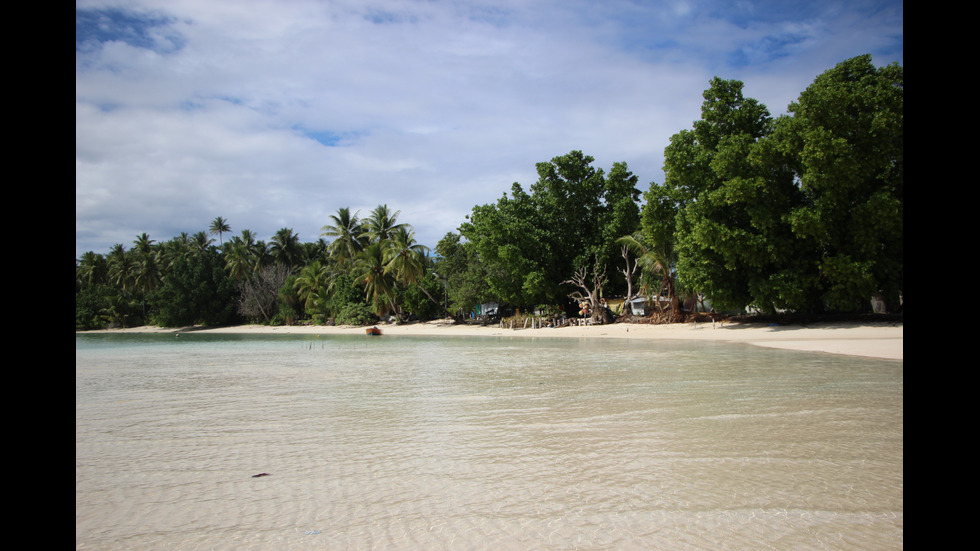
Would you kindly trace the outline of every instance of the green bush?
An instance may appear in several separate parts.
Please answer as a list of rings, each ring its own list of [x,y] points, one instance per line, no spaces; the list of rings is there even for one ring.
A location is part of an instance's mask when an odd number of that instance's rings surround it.
[[[349,304],[341,308],[334,320],[336,325],[368,325],[374,323],[376,317],[366,305],[354,303],[356,304]]]
[[[278,311],[275,316],[271,319],[270,324],[275,326],[288,325],[293,325],[296,321],[298,317],[298,313],[286,302],[280,303]]]
[[[108,317],[103,314],[110,307],[110,299],[114,290],[106,286],[95,286],[76,293],[76,330],[105,329],[109,324]]]
[[[197,324],[212,325],[221,325],[237,321],[235,317],[235,304],[237,297],[237,290],[234,282],[225,271],[218,252],[214,250],[208,250],[195,255],[180,257],[174,261],[160,288],[148,298],[157,310],[156,321],[158,325],[165,327],[177,327]]]

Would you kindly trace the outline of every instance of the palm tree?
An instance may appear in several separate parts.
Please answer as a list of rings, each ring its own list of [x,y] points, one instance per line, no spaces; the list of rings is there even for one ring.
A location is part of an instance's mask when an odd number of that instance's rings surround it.
[[[404,286],[417,285],[423,292],[448,317],[452,316],[443,305],[433,298],[426,288],[420,283],[426,272],[428,247],[417,243],[410,226],[406,224],[401,224],[393,231],[389,240],[383,243],[385,268],[385,273],[393,275],[396,281]]]
[[[415,284],[425,273],[424,257],[428,249],[423,245],[417,243],[414,237],[414,233],[408,226],[403,224],[391,233],[390,239],[382,243],[384,251],[385,272],[394,274],[399,282],[405,285]]]
[[[315,260],[304,267],[297,276],[295,282],[294,287],[299,297],[308,313],[316,312],[320,303],[325,299],[330,283],[328,270],[326,266]]]
[[[157,259],[157,252],[153,246],[154,240],[151,240],[147,234],[143,233],[134,241],[135,247],[135,261],[131,267],[133,284],[142,294],[142,306],[145,321],[146,309],[147,295],[157,288],[162,279]]]
[[[362,221],[363,226],[368,239],[372,242],[381,242],[389,239],[398,228],[406,226],[405,224],[398,224],[396,221],[401,211],[391,212],[387,205],[378,205],[367,218]]]
[[[363,284],[367,298],[371,300],[376,314],[381,315],[387,310],[396,310],[393,298],[393,291],[395,283],[394,277],[385,271],[384,247],[379,243],[371,243],[358,254],[354,265],[356,280]]]
[[[239,236],[234,236],[227,248],[226,259],[226,267],[230,276],[239,281],[244,278],[257,273],[268,264],[268,248],[264,241],[256,241],[254,232],[248,229],[243,229]]]
[[[364,248],[367,239],[361,221],[358,216],[359,210],[351,215],[349,207],[339,208],[336,215],[331,215],[332,223],[322,227],[322,236],[334,238],[330,245],[330,252],[342,263],[353,261],[357,254]]]
[[[136,260],[132,267],[133,271],[132,281],[134,286],[142,293],[142,300],[145,314],[145,308],[147,295],[156,289],[162,280],[162,277],[156,255],[152,253],[146,254],[141,253],[137,255]]]
[[[134,284],[145,294],[154,289],[160,276],[157,262],[158,252],[156,247],[154,247],[155,241],[149,238],[148,234],[144,232],[133,241],[135,247],[132,251],[134,258],[134,262],[132,267]]]
[[[173,238],[162,244],[159,254],[159,258],[162,269],[165,271],[171,268],[176,260],[185,256],[191,252],[191,246],[192,242],[190,237],[186,232],[182,232],[179,236]]]
[[[274,261],[283,264],[288,267],[292,267],[296,265],[301,261],[302,255],[302,249],[300,244],[298,235],[294,233],[291,228],[282,228],[271,238],[270,252]]]
[[[219,216],[214,219],[211,224],[209,229],[209,233],[213,235],[217,234],[219,237],[219,245],[223,243],[221,239],[223,234],[231,231],[230,225],[228,224],[226,220]]]
[[[148,234],[144,232],[140,235],[136,237],[138,238],[134,241],[134,245],[136,245],[136,250],[141,254],[149,254],[155,241],[149,238]]]
[[[321,237],[315,241],[302,244],[305,259],[309,262],[316,260],[324,260],[328,257],[329,246],[326,240]]]
[[[122,294],[108,296],[108,305],[100,310],[100,317],[108,320],[110,327],[124,327],[128,325],[130,314],[130,307],[126,297]]]
[[[619,239],[616,242],[637,256],[635,261],[647,276],[654,277],[658,274],[660,275],[660,286],[655,296],[661,296],[665,293],[670,302],[672,320],[680,320],[682,317],[679,298],[677,295],[674,272],[676,261],[674,248],[670,240],[664,239],[653,242],[641,233],[636,233]]]
[[[253,255],[245,241],[240,236],[234,236],[225,248],[225,267],[232,278],[239,282],[254,269],[252,265]]]
[[[132,257],[126,250],[123,245],[117,243],[111,248],[107,258],[108,276],[110,282],[121,291],[128,291],[131,286],[131,271]]]
[[[270,247],[264,240],[258,240],[250,248],[253,252],[254,256],[253,274],[259,272],[264,268],[270,266],[273,262]]]
[[[194,234],[191,239],[191,247],[196,252],[204,252],[213,244],[213,240],[207,237],[207,235],[203,230]]]
[[[108,266],[106,260],[103,256],[92,251],[88,251],[82,255],[76,268],[76,278],[78,283],[85,287],[91,287],[104,282],[108,273]]]
[[[248,229],[242,229],[240,236],[241,241],[247,246],[245,247],[251,248],[255,243],[255,233]]]

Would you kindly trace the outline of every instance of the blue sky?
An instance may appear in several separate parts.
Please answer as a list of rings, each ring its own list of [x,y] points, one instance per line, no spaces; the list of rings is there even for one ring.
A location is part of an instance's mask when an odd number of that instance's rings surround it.
[[[349,207],[364,214],[385,203],[415,228],[418,241],[431,247],[461,224],[474,205],[494,202],[517,181],[527,189],[536,179],[535,164],[577,149],[596,158],[594,166],[608,171],[614,162],[626,162],[645,192],[651,182],[663,182],[663,151],[671,136],[700,118],[701,95],[713,76],[744,81],[746,92],[779,116],[819,74],[845,59],[870,52],[876,65],[904,62],[902,1],[797,2],[793,1],[479,0],[76,0],[76,257],[89,250],[105,254],[117,242],[128,248],[141,232],[162,243],[180,233],[206,230],[215,216],[227,219],[234,234],[248,228],[267,241],[279,228],[290,227],[304,242],[315,241],[338,208]]]

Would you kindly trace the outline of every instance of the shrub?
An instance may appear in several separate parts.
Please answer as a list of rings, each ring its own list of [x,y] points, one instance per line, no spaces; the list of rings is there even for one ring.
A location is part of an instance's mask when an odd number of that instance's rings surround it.
[[[356,304],[349,304],[341,308],[334,320],[336,325],[367,325],[373,323],[375,319],[374,315],[366,305],[354,303]]]

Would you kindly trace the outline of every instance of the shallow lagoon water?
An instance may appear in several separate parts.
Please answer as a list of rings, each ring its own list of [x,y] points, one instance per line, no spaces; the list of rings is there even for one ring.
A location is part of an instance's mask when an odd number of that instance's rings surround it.
[[[223,335],[186,333],[136,335],[76,334],[76,549],[901,549],[903,537],[903,362],[696,342],[644,340]]]

